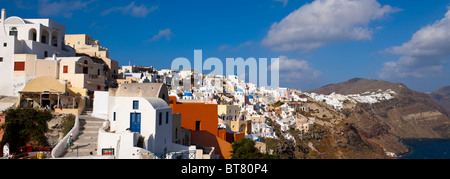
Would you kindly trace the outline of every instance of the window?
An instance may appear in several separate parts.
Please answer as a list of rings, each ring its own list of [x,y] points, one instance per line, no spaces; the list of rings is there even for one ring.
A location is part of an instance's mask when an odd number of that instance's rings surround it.
[[[102,149],[102,155],[114,155],[114,148],[105,148],[107,149]]]
[[[66,65],[64,66],[63,67],[63,73],[68,73],[68,66]]]
[[[178,134],[178,128],[176,128],[175,131],[175,139],[178,139],[178,136],[177,138]]]
[[[14,65],[14,71],[25,71],[25,62],[15,62]]]
[[[3,46],[6,47],[7,47],[7,43],[3,43]]]
[[[3,57],[0,57],[0,62],[3,62]]]
[[[166,124],[168,124],[169,120],[169,112],[166,112]]]
[[[97,72],[99,72],[96,74],[100,75],[100,69],[99,68]]]
[[[201,121],[196,121],[195,125],[195,129],[196,131],[200,131],[201,127],[200,124],[201,126]]]
[[[139,101],[133,101],[133,109],[137,110],[138,108],[139,110]]]
[[[12,27],[10,31],[9,36],[13,36],[17,37],[18,36],[18,32],[16,27]]]
[[[89,71],[87,70],[90,68],[86,67],[83,67],[83,74],[88,74]]]
[[[113,112],[113,121],[116,121],[116,112]]]
[[[48,57],[48,52],[46,51],[44,51],[44,57]]]
[[[159,115],[159,125],[162,125],[162,112],[160,112]]]
[[[58,43],[58,37],[56,36],[52,36],[52,38],[51,45],[55,47],[57,47]]]
[[[41,43],[46,44],[47,44],[47,36],[43,35],[41,35]]]

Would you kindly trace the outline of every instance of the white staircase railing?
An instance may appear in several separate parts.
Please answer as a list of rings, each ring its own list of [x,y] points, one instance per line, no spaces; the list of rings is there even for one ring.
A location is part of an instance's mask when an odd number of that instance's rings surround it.
[[[67,149],[67,142],[70,135],[71,133],[74,140],[75,139],[78,137],[79,133],[79,125],[80,127],[79,119],[79,115],[77,114],[72,114],[76,116],[74,126],[67,134],[55,147],[52,151],[51,154],[52,158],[59,158]]]

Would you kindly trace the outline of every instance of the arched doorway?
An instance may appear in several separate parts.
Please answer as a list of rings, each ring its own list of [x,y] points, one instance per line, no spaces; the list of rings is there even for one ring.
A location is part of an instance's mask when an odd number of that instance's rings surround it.
[[[59,42],[58,38],[59,36],[59,32],[55,31],[56,32],[53,32],[51,40],[51,45],[55,47],[58,47],[59,46]]]
[[[45,44],[49,44],[49,42],[50,34],[48,30],[44,29],[43,29],[41,33],[41,43]]]
[[[36,29],[33,28],[29,30],[29,34],[28,39],[29,40],[37,41],[37,33]]]

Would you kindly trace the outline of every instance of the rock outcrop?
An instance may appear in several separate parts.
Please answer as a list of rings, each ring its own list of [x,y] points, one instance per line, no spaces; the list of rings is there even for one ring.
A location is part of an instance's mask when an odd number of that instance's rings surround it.
[[[393,90],[397,93],[394,99],[387,100],[372,104],[360,103],[350,108],[343,109],[341,112],[345,117],[344,121],[353,124],[355,133],[362,137],[366,141],[381,148],[386,152],[391,152],[398,155],[409,151],[408,149],[399,142],[399,139],[406,138],[450,138],[450,119],[446,111],[426,94],[411,90],[401,83],[392,83],[383,81],[364,79],[353,79],[346,82],[338,84],[326,86],[323,88],[312,91],[315,92],[325,93],[341,91],[346,94],[355,94],[366,91],[375,91],[380,89],[384,90],[389,89]],[[355,135],[349,139],[354,142],[358,141]]]
[[[411,90],[405,84],[376,80],[356,78],[342,83],[329,85],[310,92],[321,94],[329,94],[333,92],[344,95],[389,90],[395,91],[394,98],[373,103],[358,103],[351,105],[344,105],[342,110],[337,110],[331,106],[321,101],[313,101],[309,97],[307,105],[311,112],[304,115],[315,117],[315,123],[308,133],[302,134],[293,130],[287,131],[296,139],[294,141],[281,138],[273,151],[283,158],[309,159],[314,158],[334,159],[338,158],[351,159],[377,159],[392,158],[408,152],[408,148],[399,141],[405,138],[450,138],[450,119],[445,109],[427,94]],[[275,130],[280,133],[279,129],[274,125]]]

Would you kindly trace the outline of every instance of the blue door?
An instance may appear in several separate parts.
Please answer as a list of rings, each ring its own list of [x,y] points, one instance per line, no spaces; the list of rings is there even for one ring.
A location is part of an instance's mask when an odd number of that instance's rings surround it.
[[[135,132],[140,133],[141,131],[141,113],[130,113],[130,128],[132,132]]]

